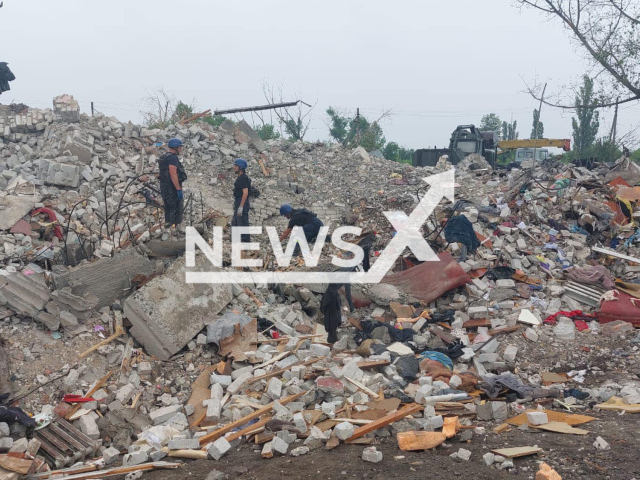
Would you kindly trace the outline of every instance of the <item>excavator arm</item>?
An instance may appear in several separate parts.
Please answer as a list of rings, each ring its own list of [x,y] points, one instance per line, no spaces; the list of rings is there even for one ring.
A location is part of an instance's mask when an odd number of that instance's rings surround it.
[[[498,141],[498,147],[503,151],[511,150],[519,148],[537,148],[552,147],[561,148],[565,151],[570,151],[571,148],[569,139],[543,139],[504,140]]]

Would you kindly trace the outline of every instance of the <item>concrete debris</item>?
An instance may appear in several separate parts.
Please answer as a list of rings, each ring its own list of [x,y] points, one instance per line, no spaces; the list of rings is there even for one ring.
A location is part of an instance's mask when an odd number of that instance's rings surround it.
[[[422,179],[452,166],[444,159],[434,167],[415,167],[385,160],[365,149],[278,140],[263,141],[245,121],[213,127],[198,121],[151,130],[99,114],[89,119],[81,114],[76,100],[65,94],[54,99],[54,110],[30,110],[16,115],[0,110],[0,335],[8,353],[1,358],[0,392],[33,391],[18,403],[26,411],[59,418],[50,431],[65,434],[65,418],[92,450],[109,467],[124,453],[124,467],[179,456],[219,460],[232,450],[255,444],[262,457],[313,455],[317,449],[391,441],[399,434],[413,451],[432,433],[457,462],[481,458],[476,445],[510,428],[582,435],[584,431],[567,428],[575,418],[559,409],[579,409],[580,416],[608,408],[633,413],[640,411],[640,387],[634,330],[640,319],[634,309],[616,318],[600,318],[600,301],[633,305],[638,296],[639,235],[617,203],[610,203],[621,184],[606,167],[587,168],[559,162],[493,171],[479,154],[470,156],[455,166],[456,205],[440,204],[423,228],[443,265],[402,256],[379,285],[352,285],[353,309],[343,294],[335,344],[328,343],[320,310],[327,286],[249,282],[242,284],[186,283],[187,271],[216,275],[237,268],[212,266],[205,254],[185,255],[185,224],[206,236],[214,225],[225,227],[232,212],[230,164],[237,157],[246,158],[259,196],[251,201],[250,219],[253,226],[287,226],[278,209],[283,202],[311,209],[331,230],[348,222],[373,234],[370,256],[373,265],[394,234],[383,212],[415,210]],[[182,160],[189,175],[184,192],[191,199],[181,228],[165,228],[155,181],[161,143],[178,136],[185,144]],[[19,424],[0,423],[0,452],[33,452],[53,469],[70,460],[52,454],[46,441],[35,447]],[[470,230],[453,239],[429,236],[454,215],[465,215]],[[511,458],[484,452],[480,466],[526,472]],[[245,269],[244,273],[270,269],[268,241],[263,238],[253,257],[268,264]],[[382,452],[370,445],[361,453],[364,462],[382,462]],[[333,251],[322,250],[319,266],[330,268]],[[602,437],[596,437],[595,450],[614,450]],[[541,467],[536,476],[552,479],[554,471]],[[77,404],[64,394],[92,397]],[[306,267],[292,263],[286,270],[305,271]],[[358,158],[358,169],[350,167],[349,158]],[[223,472],[211,471],[210,478],[224,478]],[[229,253],[224,248],[222,265],[228,265]]]

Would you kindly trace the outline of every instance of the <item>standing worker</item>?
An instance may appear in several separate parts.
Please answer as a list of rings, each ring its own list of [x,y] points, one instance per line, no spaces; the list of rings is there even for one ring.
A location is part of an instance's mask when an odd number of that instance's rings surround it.
[[[246,172],[249,163],[244,159],[239,158],[234,161],[233,167],[237,177],[234,184],[234,214],[232,220],[232,227],[239,226],[249,226],[249,212],[250,204],[249,199],[251,188],[251,181]],[[246,243],[250,242],[250,234],[241,234],[241,242]]]
[[[280,208],[280,214],[290,220],[287,228],[280,237],[281,242],[287,238],[288,238],[292,231],[293,227],[298,226],[302,227],[307,242],[311,242],[315,241],[320,231],[321,227],[323,227],[323,222],[318,218],[316,214],[304,208],[298,209],[293,209],[291,205],[287,204],[283,204]],[[297,245],[293,255],[299,255],[300,251],[299,245]]]
[[[182,152],[183,144],[179,138],[174,138],[168,141],[168,151],[159,158],[159,173],[161,194],[164,202],[165,210],[165,226],[174,228],[182,222],[183,204],[183,195],[182,184],[187,178],[186,173],[178,157]]]

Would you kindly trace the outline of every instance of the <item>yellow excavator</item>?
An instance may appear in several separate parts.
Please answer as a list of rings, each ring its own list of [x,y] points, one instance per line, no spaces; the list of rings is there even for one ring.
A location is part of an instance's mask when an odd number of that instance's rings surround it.
[[[549,151],[544,147],[550,147],[561,148],[565,151],[571,151],[571,143],[569,139],[543,139],[502,140],[498,141],[498,155],[503,154],[511,150],[516,150],[515,155],[515,161],[520,162],[534,159],[534,150],[536,160],[544,160],[549,158]]]

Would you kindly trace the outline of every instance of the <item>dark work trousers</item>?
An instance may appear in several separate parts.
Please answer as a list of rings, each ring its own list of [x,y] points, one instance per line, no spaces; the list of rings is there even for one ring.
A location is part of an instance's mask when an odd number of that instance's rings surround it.
[[[334,284],[330,284],[323,297],[321,305],[321,311],[324,315],[324,324],[328,337],[327,341],[332,344],[338,341],[337,334],[337,330],[341,323],[341,302],[338,290],[339,286]]]
[[[165,222],[168,226],[173,225],[177,225],[182,222],[183,210],[183,200],[179,200],[177,192],[173,184],[161,184],[161,195],[163,199],[165,211]]]
[[[232,218],[231,227],[249,227],[249,206],[245,204],[244,206],[242,215],[238,215],[237,211],[238,209],[238,205],[234,205],[234,213]],[[251,240],[249,234],[241,234],[241,243],[249,243]]]
[[[307,224],[302,227],[305,237],[311,250],[314,246],[310,244],[315,241],[320,231],[320,229],[323,225],[322,221],[316,217],[313,221]],[[301,249],[298,243],[294,251],[294,256],[298,256],[301,255]]]

